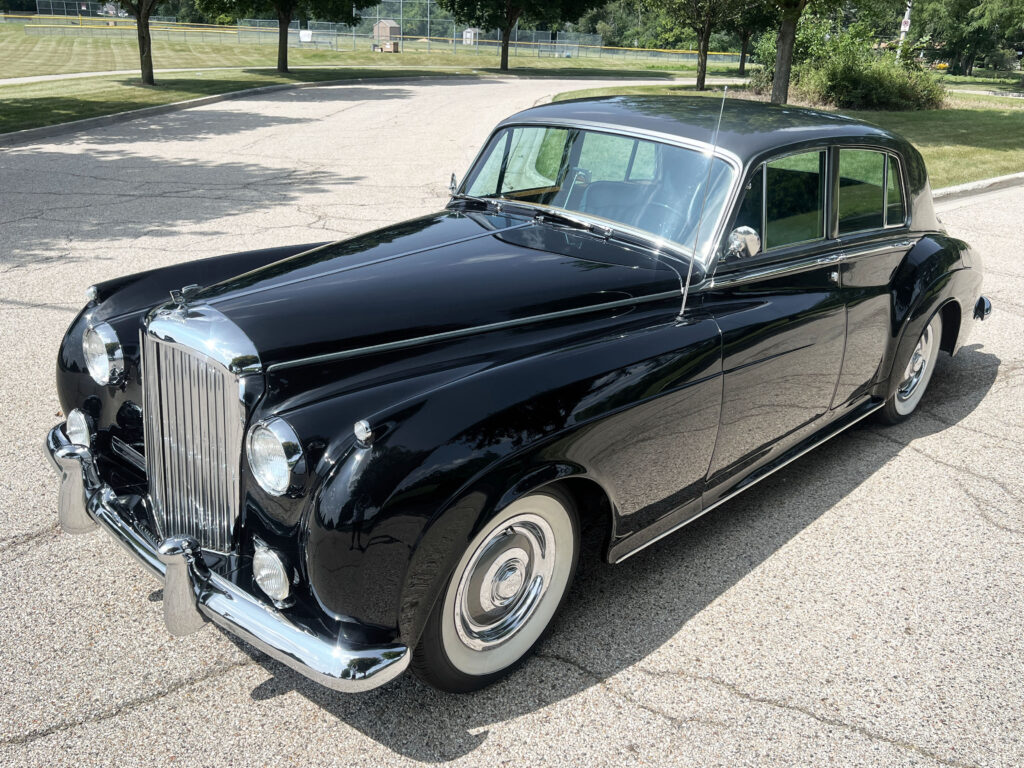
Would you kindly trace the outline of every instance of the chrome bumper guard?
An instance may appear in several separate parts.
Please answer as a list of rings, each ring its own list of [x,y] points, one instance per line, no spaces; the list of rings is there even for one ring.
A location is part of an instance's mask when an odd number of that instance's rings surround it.
[[[69,442],[62,424],[54,427],[47,436],[46,451],[60,476],[59,519],[63,531],[82,534],[102,527],[164,583],[164,620],[171,634],[179,637],[197,630],[209,619],[269,655],[320,684],[342,692],[368,691],[393,679],[407,668],[411,655],[406,645],[366,646],[351,645],[340,638],[322,637],[298,626],[281,613],[205,567],[198,544],[187,537],[170,537],[156,547],[133,525],[127,503],[100,479],[91,450]]]

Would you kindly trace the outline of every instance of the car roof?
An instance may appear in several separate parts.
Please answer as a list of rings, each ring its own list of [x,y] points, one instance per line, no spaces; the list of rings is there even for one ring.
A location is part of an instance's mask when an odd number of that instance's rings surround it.
[[[778,105],[738,98],[730,98],[725,101],[717,145],[745,162],[772,150],[805,142],[828,141],[861,142],[903,149],[907,142],[897,135],[871,124],[836,113],[786,105]],[[655,133],[709,144],[713,141],[722,100],[711,96],[611,96],[555,102],[524,110],[502,121],[502,125],[526,122],[564,122]]]

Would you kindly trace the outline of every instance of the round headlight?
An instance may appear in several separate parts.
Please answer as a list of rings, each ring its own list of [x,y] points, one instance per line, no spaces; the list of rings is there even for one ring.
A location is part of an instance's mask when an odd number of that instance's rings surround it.
[[[87,447],[91,446],[92,434],[89,418],[79,409],[74,409],[67,415],[66,425],[65,429],[69,440],[73,444]]]
[[[88,328],[83,335],[83,353],[89,374],[98,385],[117,384],[124,371],[123,356],[120,343],[112,327],[105,323]]]
[[[293,484],[293,472],[302,458],[302,451],[298,437],[290,426],[283,419],[277,418],[270,421],[256,424],[250,430],[247,441],[247,454],[249,463],[256,480],[265,491],[276,496],[284,495]]]
[[[271,549],[261,542],[257,542],[253,558],[253,576],[260,589],[276,602],[283,602],[289,597],[290,587],[287,570],[278,555]]]

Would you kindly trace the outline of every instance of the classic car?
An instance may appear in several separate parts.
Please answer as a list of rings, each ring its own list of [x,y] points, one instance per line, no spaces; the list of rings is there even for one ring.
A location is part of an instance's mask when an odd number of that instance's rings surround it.
[[[604,541],[596,555],[616,563],[684,526],[868,415],[898,423],[921,403],[941,350],[953,355],[989,310],[977,253],[945,232],[935,215],[923,158],[904,138],[841,115],[737,100],[619,97],[545,104],[499,123],[443,211],[342,241],[233,254],[136,274],[95,285],[58,350],[57,391],[66,420],[48,432],[47,447],[60,476],[59,520],[68,533],[103,528],[163,582],[164,623],[173,635],[187,634],[211,621],[314,680],[343,692],[372,689],[411,667],[422,680],[447,691],[475,690],[510,672],[535,648],[570,588],[586,528]]]

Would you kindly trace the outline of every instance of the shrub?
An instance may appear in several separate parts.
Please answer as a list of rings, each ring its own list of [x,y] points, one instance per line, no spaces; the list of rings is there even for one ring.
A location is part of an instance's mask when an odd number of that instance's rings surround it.
[[[944,100],[944,89],[934,76],[917,68],[909,68],[901,64],[893,53],[882,53],[850,47],[837,46],[830,57],[810,61],[793,68],[793,87],[799,97],[813,103],[831,105],[846,109],[904,110],[933,109],[941,107]]]

